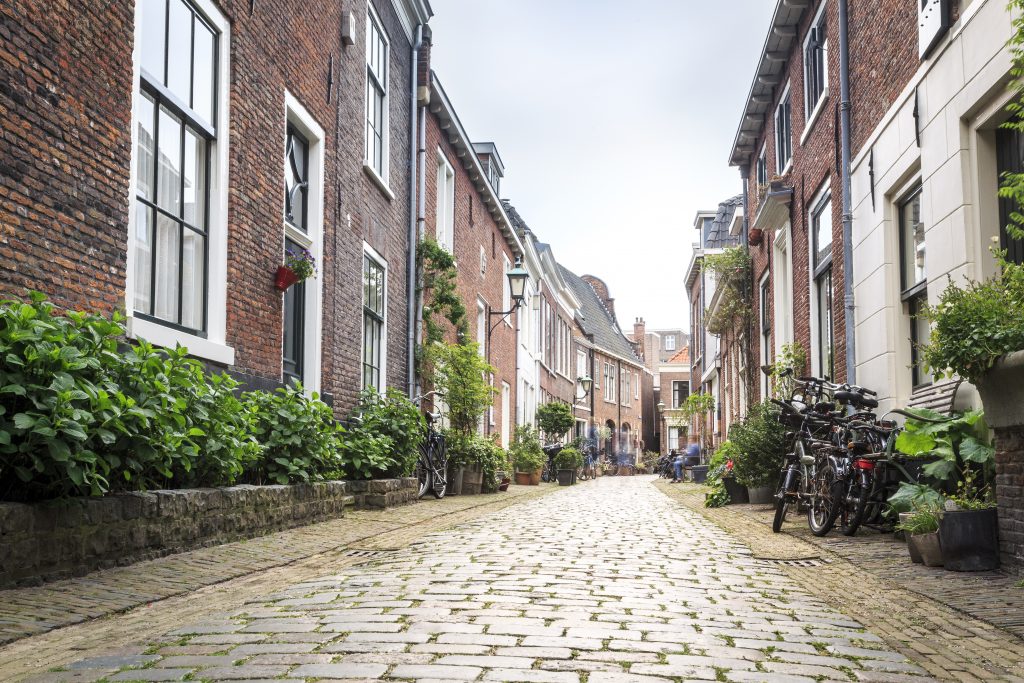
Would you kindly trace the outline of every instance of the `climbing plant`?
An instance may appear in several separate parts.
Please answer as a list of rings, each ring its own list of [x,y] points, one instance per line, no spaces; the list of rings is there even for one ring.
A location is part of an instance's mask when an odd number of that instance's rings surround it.
[[[1012,60],[1010,89],[1014,95],[1006,110],[1013,115],[1002,127],[1024,134],[1024,0],[1010,0],[1008,8],[1013,16],[1011,37],[1008,42]],[[1011,200],[1018,209],[1010,212],[1007,230],[1012,237],[1019,239],[1024,238],[1024,214],[1020,211],[1024,203],[1024,173],[1005,172],[1002,177],[999,196]]]
[[[770,379],[772,395],[776,398],[787,398],[792,395],[794,388],[794,376],[800,375],[806,366],[807,358],[806,349],[798,342],[783,344],[771,368]]]
[[[423,337],[421,344],[417,347],[415,359],[417,374],[423,384],[432,384],[437,356],[431,349],[445,343],[445,329],[441,320],[446,320],[456,331],[456,335],[460,340],[468,337],[468,324],[465,305],[457,290],[457,266],[453,255],[441,246],[434,239],[427,237],[420,243],[417,251],[418,271],[418,297],[422,302]]]
[[[741,246],[727,248],[718,254],[711,254],[704,257],[703,270],[714,275],[719,302],[713,314],[709,311],[705,312],[706,329],[717,336],[749,322],[752,314],[752,305],[750,296],[751,274],[751,259],[749,253]]]

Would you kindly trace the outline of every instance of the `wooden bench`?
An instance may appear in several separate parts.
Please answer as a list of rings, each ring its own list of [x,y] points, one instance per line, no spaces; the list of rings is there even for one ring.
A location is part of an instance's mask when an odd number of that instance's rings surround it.
[[[907,409],[928,409],[947,416],[953,413],[958,391],[963,381],[962,379],[941,381],[915,391],[911,396],[907,404]]]

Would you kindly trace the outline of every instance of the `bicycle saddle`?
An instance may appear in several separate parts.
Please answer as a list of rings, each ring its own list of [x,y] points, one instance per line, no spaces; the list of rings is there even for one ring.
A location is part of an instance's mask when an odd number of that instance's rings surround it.
[[[849,391],[837,391],[834,395],[835,400],[844,405],[851,404],[860,407],[875,408],[879,405],[877,400],[863,395],[857,392]]]

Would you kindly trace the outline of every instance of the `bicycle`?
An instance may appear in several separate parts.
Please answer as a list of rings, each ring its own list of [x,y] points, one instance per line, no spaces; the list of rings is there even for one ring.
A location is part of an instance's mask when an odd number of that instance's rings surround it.
[[[564,445],[559,443],[545,445],[542,449],[547,456],[547,460],[542,470],[541,479],[545,483],[557,482],[557,469],[555,466],[555,459],[560,452],[564,449]]]
[[[592,478],[596,478],[597,474],[595,465],[597,458],[596,447],[592,444],[588,443],[584,448],[584,463],[578,474],[579,481],[585,481]]]
[[[425,413],[425,432],[419,448],[419,456],[416,468],[416,475],[419,482],[418,498],[423,498],[426,494],[430,490],[436,499],[440,499],[445,496],[447,489],[447,444],[444,436],[436,430],[434,423],[440,421],[441,416],[439,411]],[[417,404],[424,398],[438,393],[433,391],[416,398]]]

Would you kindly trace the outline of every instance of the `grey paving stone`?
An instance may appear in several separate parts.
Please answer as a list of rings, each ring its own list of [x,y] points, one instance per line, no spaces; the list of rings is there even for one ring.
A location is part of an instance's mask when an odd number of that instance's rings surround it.
[[[451,681],[473,681],[480,675],[482,669],[475,667],[431,665],[397,665],[390,674],[390,678],[408,678],[419,679],[430,678]]]
[[[283,676],[291,667],[287,665],[261,665],[243,664],[238,666],[222,666],[205,669],[198,673],[203,679],[216,680],[242,680],[262,678],[269,679]]]
[[[125,671],[110,676],[107,680],[114,681],[152,681],[156,682],[179,681],[192,672],[192,668],[174,669],[163,669],[153,668],[151,669],[144,669]]]
[[[383,676],[388,667],[386,664],[374,663],[345,662],[333,664],[307,664],[298,667],[289,672],[289,676],[297,678],[324,678],[333,679],[356,678],[375,678]]]

